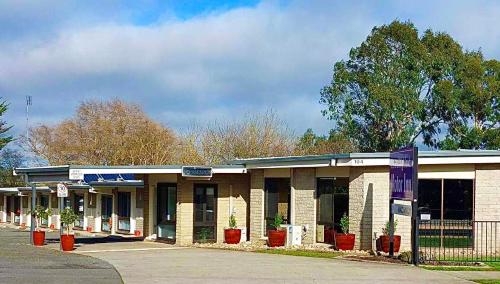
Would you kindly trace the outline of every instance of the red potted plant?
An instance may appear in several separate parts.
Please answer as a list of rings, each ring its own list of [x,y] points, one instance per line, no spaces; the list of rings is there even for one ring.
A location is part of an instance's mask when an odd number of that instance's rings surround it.
[[[229,219],[229,227],[224,230],[224,234],[225,242],[228,244],[236,244],[240,243],[241,237],[241,229],[237,228],[236,218],[235,217],[232,213]]]
[[[61,222],[66,230],[66,234],[62,234],[60,237],[62,250],[65,251],[72,251],[74,248],[74,244],[75,240],[74,238],[74,234],[70,234],[70,231],[78,217],[71,208],[65,208],[61,213]]]
[[[385,226],[386,227],[382,229],[383,236],[382,234],[377,241],[377,249],[378,251],[382,251],[386,253],[389,253],[390,245],[390,222],[388,221]],[[401,236],[399,235],[394,235],[394,252],[399,252],[401,240]],[[398,223],[395,219],[394,224],[394,233],[396,232],[396,228]]]
[[[342,233],[336,233],[335,236],[335,245],[338,250],[351,250],[354,248],[355,240],[355,234],[350,234],[349,231],[349,218],[344,212],[344,214],[340,221],[340,225]]]
[[[283,218],[281,215],[277,214],[276,213],[273,223],[270,225],[276,229],[272,230],[268,230],[267,234],[268,238],[268,246],[271,247],[276,247],[283,246],[285,245],[286,237],[286,231],[284,230],[280,227],[283,222]]]
[[[31,213],[30,211],[31,215],[35,218],[35,224],[36,228],[33,232],[33,244],[36,246],[43,246],[45,242],[45,231],[41,231],[41,226],[42,220],[48,220],[52,213],[51,209],[47,209],[39,205],[37,205],[34,210]]]

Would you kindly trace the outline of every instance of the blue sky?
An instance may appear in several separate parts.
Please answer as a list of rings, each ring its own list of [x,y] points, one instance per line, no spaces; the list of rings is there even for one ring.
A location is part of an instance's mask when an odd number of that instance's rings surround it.
[[[181,131],[195,124],[215,120],[235,120],[248,114],[273,109],[299,136],[309,127],[326,134],[333,124],[321,115],[322,106],[318,103],[320,89],[330,81],[333,63],[347,57],[350,48],[360,44],[374,26],[390,23],[393,19],[410,20],[422,31],[428,28],[449,33],[467,49],[481,49],[487,58],[500,58],[500,1],[268,1],[211,1],[205,0],[183,1],[156,1],[152,0],[128,1],[57,1],[14,0],[0,2],[0,94],[11,106],[5,118],[14,128],[15,134],[24,132],[24,106],[26,94],[33,97],[31,124],[55,123],[70,116],[80,101],[87,99],[106,99],[116,97],[142,105],[151,117]]]

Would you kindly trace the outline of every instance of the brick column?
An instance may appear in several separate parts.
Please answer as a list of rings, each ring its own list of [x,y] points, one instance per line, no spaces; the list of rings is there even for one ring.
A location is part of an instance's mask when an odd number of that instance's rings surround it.
[[[349,232],[355,234],[356,234],[355,243],[355,249],[360,249],[362,231],[362,219],[364,207],[364,183],[363,168],[359,167],[351,167],[350,171],[349,188]]]
[[[250,174],[251,175],[250,182],[250,235],[250,242],[259,242],[263,236],[264,230],[264,170],[252,170]]]
[[[291,181],[292,190],[294,191],[294,214],[294,225],[302,226],[303,229],[302,244],[311,244],[315,242],[316,222],[316,208],[315,189],[316,185],[315,170],[314,168],[295,168],[292,173],[293,177]]]
[[[193,208],[194,210],[193,201],[193,182],[185,179],[180,175],[178,175],[177,182],[177,202],[178,200],[177,209],[176,232],[176,243],[180,245],[188,245],[192,244],[193,240]]]

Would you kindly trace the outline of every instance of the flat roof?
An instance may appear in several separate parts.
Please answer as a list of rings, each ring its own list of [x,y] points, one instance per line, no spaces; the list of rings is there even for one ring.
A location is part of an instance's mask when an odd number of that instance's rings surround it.
[[[258,158],[236,159],[230,162],[230,164],[237,165],[243,165],[259,163],[289,162],[316,161],[322,160],[343,159],[361,159],[390,158],[390,152],[371,152],[369,153],[351,153],[331,154],[315,155],[295,156],[273,157]],[[460,150],[456,151],[418,151],[418,158],[434,158],[457,157],[500,157],[500,150]]]

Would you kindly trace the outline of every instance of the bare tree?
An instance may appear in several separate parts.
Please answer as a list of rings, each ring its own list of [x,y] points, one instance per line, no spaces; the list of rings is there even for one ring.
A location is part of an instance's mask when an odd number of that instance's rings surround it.
[[[239,121],[233,121],[225,122],[215,121],[204,127],[200,127],[196,128],[184,139],[185,143],[191,151],[199,153],[197,159],[205,164],[220,164],[236,158],[266,157],[275,156],[285,156],[293,153],[295,142],[295,138],[293,133],[282,120],[279,119],[275,113],[270,111],[260,114],[248,115]]]
[[[52,164],[136,165],[153,164],[169,164],[177,161],[176,155],[179,142],[172,130],[163,126],[149,118],[138,105],[127,103],[118,99],[114,99],[106,102],[98,101],[88,101],[81,103],[73,117],[53,126],[41,125],[31,129],[28,144],[32,151]]]

